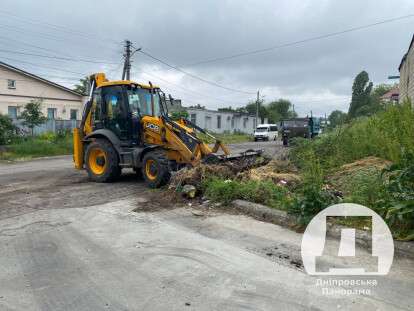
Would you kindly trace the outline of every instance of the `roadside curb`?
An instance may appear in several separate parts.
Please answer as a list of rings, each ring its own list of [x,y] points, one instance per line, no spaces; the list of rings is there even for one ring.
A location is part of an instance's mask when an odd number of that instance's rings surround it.
[[[295,218],[284,211],[274,209],[264,205],[242,200],[234,200],[231,204],[234,208],[259,220],[265,221],[286,227],[291,227],[295,225]],[[414,242],[406,242],[394,240],[394,253],[397,255],[414,259]],[[371,244],[371,236],[369,232],[357,229],[356,228],[355,237],[356,242],[360,247],[369,248]],[[340,238],[341,234],[341,230],[344,226],[328,224],[327,233],[328,236],[336,238]]]

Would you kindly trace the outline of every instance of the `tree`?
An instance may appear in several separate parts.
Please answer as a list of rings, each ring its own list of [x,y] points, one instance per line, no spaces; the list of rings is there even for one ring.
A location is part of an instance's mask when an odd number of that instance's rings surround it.
[[[34,133],[34,127],[43,124],[47,119],[43,114],[41,111],[42,100],[31,100],[30,102],[25,105],[24,110],[21,114],[19,118],[19,119],[23,119],[23,125],[27,126],[31,131],[32,137]]]
[[[237,112],[250,114],[251,115],[256,115],[257,106],[257,102],[255,101],[250,101],[246,106],[237,108],[235,111]],[[258,112],[259,117],[262,121],[263,123],[264,118],[267,118],[268,114],[267,115],[267,110],[264,104],[263,105],[263,100],[259,100],[259,114]]]
[[[370,113],[374,110],[373,103],[371,99],[371,95],[373,83],[369,81],[369,76],[366,71],[362,71],[355,77],[352,89],[352,97],[348,113],[349,118],[355,118],[359,116],[371,114]]]
[[[218,111],[223,112],[234,112],[237,110],[234,110],[230,105],[229,107],[219,108],[218,107]]]
[[[289,118],[296,117],[297,115],[292,109],[292,105],[290,101],[285,99],[279,99],[268,104],[267,108],[269,120],[270,122],[275,123],[283,119],[287,119]]]
[[[16,128],[13,123],[11,118],[6,115],[4,115],[0,114],[0,145],[3,145],[9,142],[10,139],[14,136],[16,129]]]
[[[388,92],[395,88],[398,85],[384,84],[380,84],[376,86],[373,89],[371,96],[371,100],[373,107],[374,108],[370,110],[376,111],[383,110],[384,108],[384,103],[381,98],[384,95]]]
[[[87,77],[84,78],[79,80],[81,82],[77,84],[76,84],[74,88],[74,92],[75,91],[80,94],[84,95],[88,95],[88,91],[90,86],[89,85],[89,78]]]
[[[337,126],[341,125],[345,123],[347,118],[347,114],[339,110],[335,110],[331,112],[332,113],[328,116],[329,124],[330,122],[330,127],[333,128]]]

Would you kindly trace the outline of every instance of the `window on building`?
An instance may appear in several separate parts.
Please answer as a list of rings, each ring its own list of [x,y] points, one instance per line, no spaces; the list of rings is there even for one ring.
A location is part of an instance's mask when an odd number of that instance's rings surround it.
[[[247,127],[248,119],[249,118],[244,118],[243,121],[243,128],[246,128]]]
[[[71,109],[70,112],[70,119],[73,120],[77,120],[78,110],[76,109]]]
[[[48,108],[47,111],[47,115],[48,119],[53,120],[56,118],[56,108]]]
[[[206,129],[210,130],[211,128],[211,117],[209,116],[205,116],[205,129]]]
[[[8,106],[8,116],[12,119],[17,119],[17,107],[15,106]]]
[[[194,113],[193,112],[190,116],[190,121],[195,124],[196,124],[197,119],[197,115]]]
[[[221,127],[221,115],[218,115],[217,118],[217,128],[220,129]]]
[[[10,79],[8,79],[8,89],[16,89],[16,80]]]

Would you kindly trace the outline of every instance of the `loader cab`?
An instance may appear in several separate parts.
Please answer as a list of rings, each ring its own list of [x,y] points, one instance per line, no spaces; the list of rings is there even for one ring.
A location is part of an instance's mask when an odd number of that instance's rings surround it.
[[[142,132],[141,125],[141,119],[146,116],[158,117],[166,113],[166,109],[161,91],[157,88],[144,87],[138,84],[114,84],[101,86],[95,89],[92,96],[91,122],[93,131],[101,129],[108,129],[114,133],[121,141],[130,142],[132,146],[141,144],[141,136]]]

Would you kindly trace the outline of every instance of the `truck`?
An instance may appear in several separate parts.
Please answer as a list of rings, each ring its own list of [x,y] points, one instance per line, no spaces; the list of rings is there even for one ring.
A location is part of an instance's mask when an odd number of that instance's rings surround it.
[[[280,128],[282,140],[284,146],[288,146],[292,138],[298,137],[309,138],[313,138],[320,134],[320,119],[315,117],[306,117],[304,118],[295,118],[285,119],[280,122]]]

